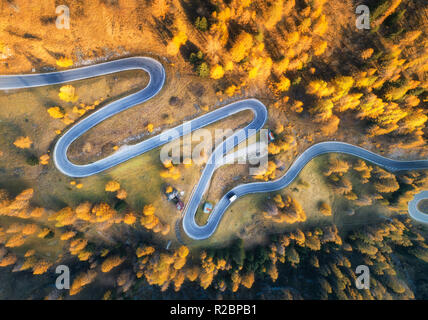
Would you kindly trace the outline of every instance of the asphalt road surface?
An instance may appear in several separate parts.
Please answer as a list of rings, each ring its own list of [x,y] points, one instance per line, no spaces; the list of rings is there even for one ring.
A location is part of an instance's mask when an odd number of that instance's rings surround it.
[[[186,123],[165,131],[158,135],[134,145],[121,148],[110,156],[86,165],[77,165],[70,162],[67,157],[67,151],[72,142],[89,130],[106,119],[116,114],[150,99],[160,92],[165,82],[165,71],[161,63],[154,59],[146,57],[132,57],[70,70],[40,74],[0,76],[0,90],[8,90],[37,87],[70,82],[123,71],[140,69],[146,71],[150,77],[148,85],[140,91],[110,103],[80,121],[73,126],[58,139],[53,152],[53,161],[60,172],[71,177],[85,177],[99,173],[137,156],[181,137],[191,132],[245,110],[251,110],[254,116],[251,122],[244,128],[236,132],[215,148],[203,170],[200,178],[186,206],[182,222],[184,230],[189,237],[196,240],[201,240],[210,237],[216,230],[226,210],[231,204],[230,198],[235,195],[232,199],[241,197],[248,194],[255,193],[276,191],[289,185],[310,160],[322,154],[331,153],[342,153],[352,155],[373,163],[393,172],[411,170],[428,169],[428,160],[402,161],[386,158],[359,147],[345,143],[332,141],[315,144],[303,152],[294,162],[283,176],[277,180],[266,182],[258,182],[239,185],[225,194],[215,206],[206,224],[200,227],[195,220],[195,214],[209,185],[214,172],[225,155],[236,146],[260,130],[266,122],[268,115],[265,105],[256,99],[247,99],[232,103],[196,118]],[[428,215],[420,219],[422,213],[414,214],[410,209],[410,201],[409,206],[410,215],[418,221],[428,223]],[[425,192],[424,197],[428,197]]]
[[[414,196],[414,197],[408,204],[408,210],[411,217],[419,222],[428,224],[428,214],[425,213],[418,209],[418,203],[423,200],[428,199],[428,191],[422,191]]]

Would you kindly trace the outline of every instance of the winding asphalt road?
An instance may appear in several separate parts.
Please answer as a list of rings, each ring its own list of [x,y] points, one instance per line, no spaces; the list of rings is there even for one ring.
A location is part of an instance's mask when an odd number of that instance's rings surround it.
[[[409,201],[408,206],[409,214],[416,220],[420,222],[428,224],[428,214],[425,213],[420,210],[419,210],[418,206],[419,202],[423,200],[428,199],[428,191],[421,191],[421,192],[415,195],[413,199]]]
[[[236,132],[215,148],[202,172],[200,180],[193,191],[185,210],[183,220],[183,229],[190,238],[200,240],[210,237],[216,230],[224,213],[230,205],[229,197],[234,193],[238,198],[247,194],[276,191],[289,185],[310,160],[322,154],[334,152],[356,156],[392,171],[428,169],[428,160],[402,161],[389,159],[359,147],[340,142],[324,142],[313,145],[301,154],[282,177],[274,181],[243,184],[232,189],[218,202],[205,225],[200,227],[195,220],[195,214],[210,183],[213,174],[222,158],[237,145],[253,135],[263,127],[268,117],[266,106],[256,99],[248,99],[236,102],[215,110],[176,127],[165,131],[140,143],[120,149],[112,155],[92,163],[84,165],[77,165],[70,162],[67,157],[67,151],[72,142],[90,129],[113,115],[146,101],[157,95],[165,83],[165,71],[161,63],[151,58],[145,57],[132,57],[85,67],[52,73],[20,75],[0,76],[0,90],[6,90],[37,87],[85,79],[127,70],[133,70],[140,69],[146,71],[150,77],[148,85],[140,91],[110,103],[80,121],[69,129],[56,143],[53,154],[53,159],[56,166],[63,174],[73,177],[86,177],[101,172],[148,151],[161,146],[191,132],[245,110],[251,110],[254,115],[253,120],[244,128]],[[409,211],[413,218],[422,222],[428,222],[428,218],[421,220]]]

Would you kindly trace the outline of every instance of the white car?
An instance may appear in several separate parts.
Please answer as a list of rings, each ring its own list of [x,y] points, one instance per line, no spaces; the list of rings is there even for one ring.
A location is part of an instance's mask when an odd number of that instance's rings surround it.
[[[237,199],[237,195],[235,193],[231,193],[227,196],[228,198],[230,203],[231,203]]]

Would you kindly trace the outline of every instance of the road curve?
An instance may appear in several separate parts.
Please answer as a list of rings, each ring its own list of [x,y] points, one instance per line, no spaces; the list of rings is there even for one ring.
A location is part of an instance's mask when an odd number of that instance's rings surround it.
[[[140,91],[110,103],[80,121],[69,129],[56,143],[53,154],[53,159],[56,166],[63,174],[73,177],[85,177],[101,172],[148,151],[172,141],[191,132],[228,117],[243,110],[251,110],[254,115],[253,120],[245,127],[228,138],[214,150],[202,172],[201,177],[190,198],[185,209],[183,220],[183,229],[190,238],[200,240],[210,237],[216,230],[224,213],[230,205],[228,197],[232,192],[236,194],[238,198],[250,193],[271,192],[284,188],[290,184],[309,161],[319,155],[332,152],[349,154],[356,156],[392,171],[428,169],[428,160],[400,161],[386,158],[359,147],[340,142],[324,142],[313,145],[301,154],[282,177],[276,180],[267,182],[258,182],[240,185],[232,189],[218,202],[205,225],[200,227],[195,220],[195,215],[203,196],[209,185],[213,174],[222,158],[237,145],[261,129],[264,125],[268,116],[267,110],[263,103],[255,99],[247,99],[236,102],[215,110],[139,143],[119,150],[110,156],[86,165],[77,165],[70,162],[67,157],[67,151],[71,143],[93,127],[110,117],[120,112],[151,99],[162,89],[165,81],[165,71],[161,63],[151,58],[145,57],[132,57],[85,67],[52,73],[4,76],[0,76],[0,90],[5,90],[36,87],[70,82],[123,71],[140,69],[146,71],[150,77],[148,85]]]
[[[428,224],[428,214],[425,213],[420,210],[419,210],[418,206],[419,202],[423,200],[428,199],[428,191],[421,191],[420,193],[416,194],[412,200],[408,202],[408,210],[411,217],[417,221],[423,223]]]
[[[202,226],[198,226],[194,221],[194,213],[190,212],[185,215],[183,221],[183,226],[187,235],[191,234],[193,239],[202,240],[212,235],[215,231],[224,213],[231,204],[227,197],[232,193],[236,194],[238,198],[248,194],[277,191],[290,185],[307,163],[317,156],[328,153],[339,153],[346,154],[358,157],[393,172],[412,170],[421,170],[428,169],[428,160],[403,161],[390,159],[376,154],[363,148],[342,142],[329,141],[315,144],[307,149],[296,159],[283,176],[276,180],[265,182],[257,182],[238,185],[223,196],[212,211],[206,225]],[[428,219],[425,220],[428,224]],[[412,213],[409,214],[413,217]]]
[[[74,177],[86,177],[103,171],[127,160],[151,149],[139,151],[137,147],[127,149],[126,152],[118,152],[101,160],[85,165],[76,165],[70,162],[66,155],[68,149],[72,142],[93,127],[110,117],[125,110],[150,99],[158,93],[164,85],[165,77],[165,71],[161,63],[151,58],[143,57],[133,57],[80,68],[57,72],[41,74],[34,74],[14,76],[0,76],[0,89],[15,89],[37,87],[85,79],[108,74],[116,73],[121,71],[141,69],[147,72],[150,78],[147,86],[143,89],[135,93],[113,102],[98,110],[71,127],[65,134],[60,137],[55,146],[53,154],[53,159],[57,167],[63,174]],[[157,147],[152,140],[147,144],[153,143],[153,148]]]

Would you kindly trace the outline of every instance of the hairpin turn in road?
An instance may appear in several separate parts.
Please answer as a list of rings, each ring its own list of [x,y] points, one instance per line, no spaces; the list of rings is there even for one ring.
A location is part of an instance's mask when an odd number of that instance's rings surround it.
[[[216,162],[240,143],[256,133],[265,125],[268,115],[265,105],[256,99],[248,99],[235,102],[193,119],[187,123],[165,131],[158,135],[136,144],[122,149],[107,157],[89,164],[81,165],[72,164],[67,157],[67,151],[72,142],[96,125],[118,113],[149,100],[160,92],[165,82],[165,71],[161,63],[154,59],[147,57],[132,57],[64,71],[39,74],[17,75],[0,76],[0,90],[7,90],[37,87],[70,82],[123,71],[140,69],[148,73],[150,77],[148,85],[140,91],[110,103],[91,114],[74,125],[58,139],[53,152],[53,160],[59,171],[68,176],[75,177],[85,177],[99,173],[137,156],[174,140],[188,133],[189,124],[192,131],[196,130],[245,110],[251,110],[254,116],[251,122],[244,128],[235,133],[215,148],[202,172],[201,176],[186,206],[182,222],[184,230],[189,237],[196,240],[201,240],[210,237],[216,230],[226,210],[236,199],[248,194],[275,191],[286,187],[297,177],[299,173],[308,162],[319,155],[329,153],[342,153],[352,155],[373,163],[393,172],[399,171],[428,169],[428,160],[404,161],[389,159],[357,146],[342,142],[330,141],[318,143],[305,150],[293,163],[284,175],[277,180],[265,182],[257,182],[239,185],[225,194],[216,205],[205,225],[199,226],[195,220],[195,214],[210,183],[212,177],[217,167]],[[409,205],[409,214],[417,221],[428,223],[428,217],[410,209],[412,201]]]

